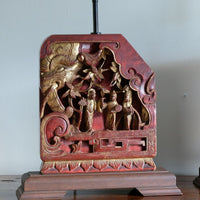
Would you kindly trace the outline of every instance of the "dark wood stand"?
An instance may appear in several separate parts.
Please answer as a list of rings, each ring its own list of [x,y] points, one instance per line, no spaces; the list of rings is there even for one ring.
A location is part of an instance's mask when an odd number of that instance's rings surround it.
[[[52,199],[62,199],[67,191],[68,190],[77,190],[100,189],[106,189],[129,188],[134,188],[138,191],[144,196],[174,195],[182,195],[182,193],[176,185],[176,177],[171,173],[163,169],[158,169],[155,171],[127,172],[107,172],[101,173],[67,174],[58,174],[42,175],[38,172],[31,172],[27,173],[22,176],[22,185],[18,188],[17,192],[17,196],[19,200]]]
[[[200,188],[200,167],[199,169],[199,177],[196,177],[194,181],[193,182],[196,186]]]

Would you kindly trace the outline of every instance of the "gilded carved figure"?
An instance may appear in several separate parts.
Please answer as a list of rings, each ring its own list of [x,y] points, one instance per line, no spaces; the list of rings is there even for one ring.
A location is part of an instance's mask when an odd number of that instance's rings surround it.
[[[124,96],[122,108],[123,108],[123,124],[124,130],[130,130],[131,126],[132,117],[134,113],[134,110],[132,104],[132,92],[129,86],[125,86],[124,91]]]
[[[111,90],[110,96],[110,100],[107,104],[106,112],[105,127],[107,129],[112,130],[116,130],[116,115],[118,111],[119,113],[122,109],[122,106],[118,104],[117,99],[117,94],[115,90],[113,90],[112,92]]]
[[[103,111],[106,107],[107,106],[105,102],[106,97],[105,96],[106,93],[109,93],[109,91],[102,88],[100,92],[100,98],[97,103],[97,110],[99,113],[103,113]]]
[[[92,88],[88,90],[87,99],[85,103],[86,106],[84,114],[85,126],[86,131],[90,132],[94,129],[92,129],[93,121],[93,116],[94,112],[96,109],[96,91]]]

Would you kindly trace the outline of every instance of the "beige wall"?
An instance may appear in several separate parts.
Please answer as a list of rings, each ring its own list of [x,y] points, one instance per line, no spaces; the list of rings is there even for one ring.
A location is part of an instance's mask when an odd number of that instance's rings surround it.
[[[155,160],[158,165],[178,174],[184,174],[197,175],[200,164],[200,91],[199,87],[200,61],[200,0],[99,0],[100,32],[105,33],[122,33],[156,73],[158,132],[158,155]],[[0,13],[0,65],[1,69],[0,78],[1,91],[0,104],[1,113],[0,118],[0,174],[19,174],[33,170],[39,170],[41,162],[39,156],[39,96],[38,92],[39,84],[39,49],[44,39],[51,34],[87,34],[92,32],[91,0],[5,0],[1,0]]]

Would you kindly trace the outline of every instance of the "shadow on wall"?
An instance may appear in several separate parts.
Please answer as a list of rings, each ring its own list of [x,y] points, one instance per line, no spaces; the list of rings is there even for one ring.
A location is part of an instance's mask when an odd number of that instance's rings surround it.
[[[200,60],[196,61],[189,61],[177,63],[166,64],[155,68],[157,93],[157,116],[158,154],[155,160],[158,167],[159,165],[176,174],[197,175],[200,164],[200,93]]]

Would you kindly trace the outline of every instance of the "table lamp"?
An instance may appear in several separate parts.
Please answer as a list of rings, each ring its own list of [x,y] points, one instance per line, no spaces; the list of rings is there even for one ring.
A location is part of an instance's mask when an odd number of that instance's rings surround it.
[[[163,169],[157,169],[153,159],[156,155],[157,151],[156,120],[156,101],[155,74],[131,45],[121,34],[100,34],[98,26],[98,0],[93,0],[93,19],[94,29],[91,35],[53,35],[47,38],[41,47],[40,58],[40,120],[41,124],[40,141],[40,151],[42,162],[41,172],[33,173],[27,173],[22,177],[23,183],[18,192],[18,199],[33,199],[39,196],[46,198],[62,198],[67,190],[118,188],[136,188],[143,196],[168,195],[180,195],[181,191],[176,186],[175,176]]]

